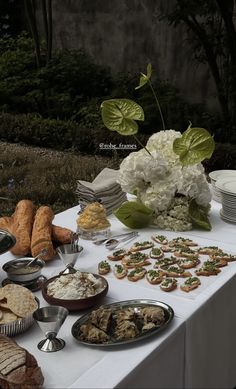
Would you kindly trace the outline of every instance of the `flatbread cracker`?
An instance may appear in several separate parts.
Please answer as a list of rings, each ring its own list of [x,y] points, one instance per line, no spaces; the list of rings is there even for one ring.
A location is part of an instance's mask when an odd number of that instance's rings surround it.
[[[3,288],[7,301],[7,306],[12,313],[20,317],[24,317],[33,312],[38,308],[38,305],[32,292],[26,288],[22,286],[14,284],[8,284]]]
[[[2,313],[2,317],[0,321],[0,324],[6,324],[11,322],[17,320],[18,317],[14,313],[9,310],[3,310]]]

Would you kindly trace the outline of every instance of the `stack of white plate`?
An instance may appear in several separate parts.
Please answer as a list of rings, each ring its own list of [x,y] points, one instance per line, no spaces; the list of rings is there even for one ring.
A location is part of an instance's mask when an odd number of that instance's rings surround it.
[[[217,170],[209,173],[209,176],[211,180],[212,192],[212,198],[216,201],[220,203],[221,203],[222,195],[221,197],[221,192],[216,186],[216,182],[221,179],[224,178],[233,177],[231,178],[236,177],[236,170]]]
[[[220,215],[223,220],[229,222],[236,223],[236,174],[234,177],[230,176],[217,180],[215,184],[217,189],[220,191],[221,196],[222,208],[220,211]]]

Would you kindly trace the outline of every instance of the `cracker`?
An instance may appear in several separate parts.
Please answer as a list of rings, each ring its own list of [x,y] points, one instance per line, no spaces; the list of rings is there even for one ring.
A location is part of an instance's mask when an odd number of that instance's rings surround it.
[[[6,324],[11,322],[17,320],[18,317],[14,313],[9,310],[2,310],[2,317],[0,321],[0,324]]]
[[[31,291],[24,287],[19,285],[13,284],[9,284],[4,287],[5,291],[5,295],[7,299],[7,305],[10,311],[16,315],[20,317],[24,317],[33,312],[38,308],[38,304],[35,300],[34,296]]]
[[[7,308],[8,308],[8,305],[6,297],[5,299],[1,300],[0,303],[0,307]]]
[[[0,288],[0,300],[3,300],[5,296],[4,292],[4,288]]]

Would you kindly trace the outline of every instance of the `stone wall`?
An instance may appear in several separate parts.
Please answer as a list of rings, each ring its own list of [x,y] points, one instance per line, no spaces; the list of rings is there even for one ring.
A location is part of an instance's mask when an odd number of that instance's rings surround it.
[[[178,88],[183,96],[190,102],[206,103],[210,109],[218,106],[214,84],[207,66],[199,65],[191,61],[190,48],[187,41],[188,37],[183,27],[174,28],[168,25],[166,21],[160,21],[159,17],[162,11],[172,6],[174,0],[53,0],[53,47],[75,49],[84,48],[94,59],[98,64],[107,65],[115,72],[124,71],[136,72],[145,71],[147,63],[151,62],[159,78],[166,80]]]

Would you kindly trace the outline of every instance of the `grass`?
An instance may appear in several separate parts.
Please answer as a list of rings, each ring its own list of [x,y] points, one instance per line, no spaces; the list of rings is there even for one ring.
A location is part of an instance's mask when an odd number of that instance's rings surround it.
[[[10,216],[13,212],[18,201],[22,199],[30,199],[37,205],[48,205],[57,213],[78,204],[78,197],[76,194],[77,180],[80,179],[88,181],[92,181],[101,170],[106,167],[118,169],[120,161],[116,156],[112,157],[90,156],[59,152],[38,148],[31,148],[18,145],[0,142],[0,216]]]

